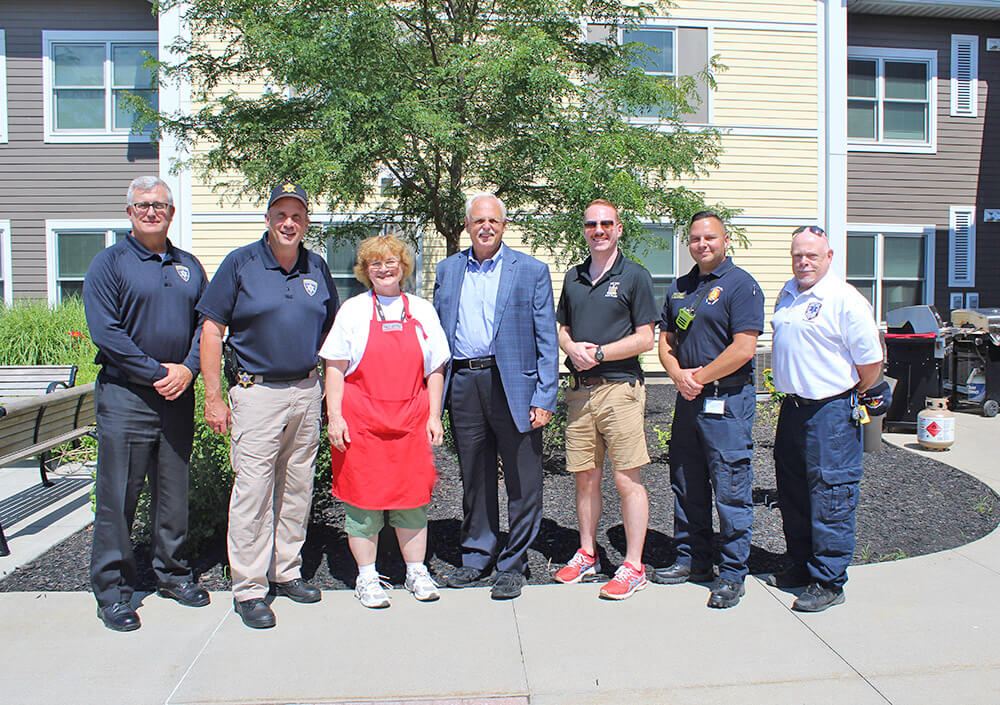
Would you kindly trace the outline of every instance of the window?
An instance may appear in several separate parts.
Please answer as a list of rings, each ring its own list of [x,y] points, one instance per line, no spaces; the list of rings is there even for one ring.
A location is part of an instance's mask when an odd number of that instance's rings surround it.
[[[954,117],[977,117],[978,109],[978,35],[951,35],[951,98],[950,115]]]
[[[335,245],[332,237],[327,242],[327,262],[341,303],[347,299],[366,290],[365,286],[356,279],[353,270],[356,259],[357,245],[352,242]]]
[[[80,221],[46,221],[46,229],[49,302],[57,303],[70,296],[82,296],[83,280],[94,256],[103,249],[115,243],[130,232],[130,222],[126,220],[110,222]]]
[[[669,286],[676,278],[675,238],[672,227],[664,225],[655,225],[651,224],[646,226],[648,231],[656,238],[640,261],[645,266],[652,276],[654,289],[655,301],[659,305],[665,300]]]
[[[849,49],[848,70],[848,96],[847,117],[850,148],[856,151],[934,152],[936,148],[936,52],[886,49],[873,49],[856,47]]]
[[[676,74],[677,59],[675,30],[659,28],[644,28],[623,32],[623,43],[635,42],[644,44],[650,47],[650,52],[644,55],[640,54],[634,58],[634,66],[642,68],[647,75],[675,78]],[[639,109],[633,114],[637,117],[659,117],[659,106],[652,106],[646,109]]]
[[[7,84],[5,30],[0,29],[0,143],[7,143],[9,138],[8,134],[7,97]]]
[[[928,303],[932,292],[928,282],[928,269],[929,235],[927,230],[919,227],[915,229],[903,227],[890,230],[849,231],[847,241],[847,280],[858,289],[872,305],[879,320],[884,320],[888,311],[907,306]]]
[[[157,36],[155,32],[132,32],[108,33],[44,31],[43,36],[43,71],[46,142],[124,142],[132,140],[148,141],[148,134],[132,134],[136,115],[128,105],[126,95],[132,94],[143,98],[157,108],[158,98],[151,72],[144,67],[148,54],[155,58],[157,54]]]
[[[3,302],[7,305],[12,304],[12,280],[10,220],[0,220],[0,292]]]

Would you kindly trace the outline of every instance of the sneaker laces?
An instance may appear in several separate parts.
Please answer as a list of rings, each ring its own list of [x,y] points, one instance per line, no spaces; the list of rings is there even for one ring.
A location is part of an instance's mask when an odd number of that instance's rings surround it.
[[[578,550],[570,560],[567,565],[584,569],[588,568],[596,563],[596,556],[592,558],[588,556],[581,551]]]
[[[363,577],[359,576],[356,587],[359,597],[380,597],[383,595],[388,598],[387,589],[392,587],[385,577],[376,573],[374,576]]]
[[[426,566],[421,566],[411,570],[407,576],[410,580],[414,590],[415,591],[421,590],[436,589],[440,587],[438,583],[431,577]]]
[[[642,575],[642,573],[633,568],[629,563],[622,563],[616,571],[613,579],[623,582],[628,582],[634,579],[639,579]]]

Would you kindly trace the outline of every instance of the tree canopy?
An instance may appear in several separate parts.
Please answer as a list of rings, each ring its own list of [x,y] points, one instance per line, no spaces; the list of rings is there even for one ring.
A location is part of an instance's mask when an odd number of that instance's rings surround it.
[[[652,12],[665,13],[662,7],[627,5],[617,0],[187,0],[185,14],[191,37],[174,44],[181,62],[164,67],[165,80],[190,80],[197,111],[159,117],[162,128],[178,136],[184,146],[210,146],[188,164],[236,194],[258,198],[278,179],[295,179],[330,210],[356,213],[364,226],[396,222],[412,234],[430,226],[444,237],[449,254],[460,249],[465,197],[470,191],[491,191],[502,197],[530,247],[574,257],[584,246],[580,225],[585,204],[603,196],[619,206],[626,229],[623,248],[641,253],[650,243],[641,219],[683,225],[692,213],[705,207],[701,193],[680,186],[680,179],[704,175],[718,163],[719,135],[712,129],[688,130],[681,118],[695,107],[697,80],[713,83],[714,59],[699,75],[668,78],[647,74],[641,69],[648,46],[621,42],[621,30],[635,27]],[[648,108],[660,109],[657,125],[627,117]],[[273,89],[251,94],[240,88],[261,81]],[[727,219],[734,212],[715,204]],[[177,0],[160,0],[161,9]]]

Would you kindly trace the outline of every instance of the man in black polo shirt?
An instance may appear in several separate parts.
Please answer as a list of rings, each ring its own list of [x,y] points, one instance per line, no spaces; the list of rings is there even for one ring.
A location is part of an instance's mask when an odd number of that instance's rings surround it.
[[[674,536],[679,554],[674,565],[654,571],[652,581],[669,584],[709,581],[713,576],[711,500],[714,487],[720,527],[721,558],[718,578],[712,586],[708,607],[725,608],[736,606],[744,592],[753,523],[752,487],[753,423],[756,401],[753,379],[753,360],[758,336],[764,325],[764,298],[755,280],[727,257],[729,238],[722,219],[712,211],[694,214],[689,227],[689,250],[697,266],[670,286],[662,312],[658,357],[678,389],[670,445],[671,482],[675,498]]]
[[[192,382],[199,369],[199,325],[195,306],[207,283],[204,271],[196,257],[173,246],[166,236],[174,213],[170,188],[159,178],[146,176],[135,179],[128,188],[126,210],[133,226],[130,235],[96,255],[85,277],[83,295],[90,336],[98,349],[96,362],[102,365],[95,391],[98,444],[94,527],[91,563],[91,585],[98,604],[98,615],[108,628],[122,632],[140,628],[140,619],[130,604],[137,578],[130,534],[140,492],[147,476],[150,484],[152,561],[159,594],[195,608],[209,604],[208,592],[193,583],[192,572],[179,555],[188,528],[188,464],[192,448],[194,401]]]
[[[235,477],[229,511],[228,546],[235,607],[247,627],[272,628],[276,619],[265,599],[269,592],[308,604],[321,600],[321,592],[301,579],[301,548],[305,538],[319,441],[322,389],[317,372],[318,350],[332,325],[338,306],[338,296],[325,260],[301,245],[309,224],[306,193],[301,186],[288,182],[272,189],[265,218],[267,230],[260,240],[231,252],[221,264],[197,307],[205,317],[201,356],[205,388],[205,415],[208,425],[219,434],[231,429],[230,453]],[[231,351],[229,405],[222,399],[220,375],[223,333],[228,325]]]
[[[572,388],[567,392],[568,420],[566,431],[567,469],[575,474],[580,547],[567,566],[556,573],[555,580],[569,584],[597,575],[596,531],[601,511],[601,477],[606,453],[609,457],[620,496],[627,545],[625,559],[612,580],[601,588],[600,596],[609,599],[625,599],[646,585],[642,553],[648,521],[648,498],[641,480],[641,467],[649,462],[644,430],[645,390],[638,355],[652,349],[657,315],[651,276],[644,267],[626,258],[616,246],[623,229],[615,206],[602,198],[591,203],[584,212],[584,235],[592,256],[567,272],[557,312],[560,348],[568,355],[566,363],[573,375]]]

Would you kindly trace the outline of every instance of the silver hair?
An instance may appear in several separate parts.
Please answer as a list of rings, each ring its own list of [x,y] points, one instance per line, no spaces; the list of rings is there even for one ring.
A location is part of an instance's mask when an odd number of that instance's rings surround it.
[[[128,188],[127,195],[126,205],[132,205],[135,190],[146,191],[151,190],[161,185],[166,191],[168,204],[173,205],[172,191],[167,183],[158,177],[154,176],[141,176],[132,180]]]
[[[486,192],[478,192],[469,196],[466,202],[465,212],[466,220],[469,220],[471,215],[471,210],[475,202],[483,198],[490,198],[496,200],[501,210],[504,222],[507,222],[507,210],[502,200],[493,194]]]

